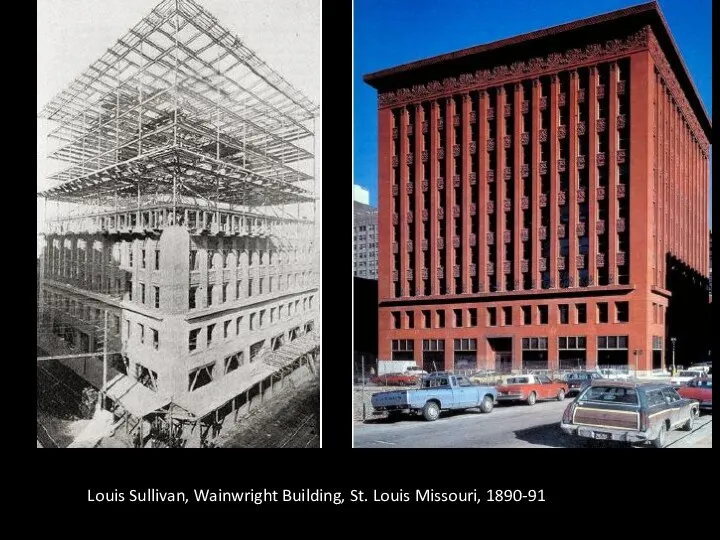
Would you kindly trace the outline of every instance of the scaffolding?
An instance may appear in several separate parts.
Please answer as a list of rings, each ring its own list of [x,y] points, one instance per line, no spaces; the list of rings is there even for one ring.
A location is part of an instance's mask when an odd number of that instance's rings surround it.
[[[45,202],[45,237],[51,252],[40,257],[38,272],[38,360],[109,355],[119,358],[126,352],[119,325],[108,324],[108,314],[123,310],[123,286],[103,282],[89,290],[83,286],[83,275],[53,275],[53,287],[62,287],[65,305],[58,306],[44,299],[45,266],[64,259],[69,245],[82,251],[83,262],[95,262],[91,238],[101,235],[120,238],[157,237],[166,226],[185,226],[191,234],[264,239],[283,249],[301,244],[310,254],[316,245],[315,122],[320,108],[292,86],[194,0],[164,0],[44,107],[38,115],[51,123],[48,158],[59,164],[59,169],[48,177],[48,187],[37,194]],[[77,344],[68,329],[80,329],[82,338],[89,336],[89,344]],[[48,205],[56,208],[50,220]],[[109,379],[103,373],[103,388]]]

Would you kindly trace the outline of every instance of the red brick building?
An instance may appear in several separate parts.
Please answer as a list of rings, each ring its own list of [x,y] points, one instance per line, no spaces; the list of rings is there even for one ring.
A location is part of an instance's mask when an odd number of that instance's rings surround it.
[[[379,359],[413,359],[428,369],[521,368],[622,365],[641,372],[664,367],[670,360],[670,337],[676,337],[678,364],[702,353],[704,335],[689,316],[708,306],[708,156],[712,125],[656,3],[651,3],[369,74],[364,80],[378,90],[379,126]]]

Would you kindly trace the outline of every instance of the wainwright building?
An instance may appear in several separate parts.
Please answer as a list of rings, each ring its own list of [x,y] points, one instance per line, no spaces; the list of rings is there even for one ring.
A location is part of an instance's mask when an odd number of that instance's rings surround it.
[[[164,426],[169,440],[192,438],[256,407],[300,371],[317,373],[319,359],[317,233],[315,224],[314,123],[320,109],[283,79],[193,0],[164,0],[44,108],[40,115],[55,124],[49,139],[56,145],[49,157],[65,163],[39,195],[56,214],[46,225],[39,277],[38,355],[58,360],[105,393],[113,414],[142,435],[143,419]]]
[[[364,80],[378,90],[379,126],[379,359],[414,359],[426,369],[500,369],[623,365],[642,373],[665,366],[672,336],[676,338],[678,364],[707,353],[706,337],[697,319],[708,306],[708,156],[712,125],[656,3],[650,3],[368,74]]]

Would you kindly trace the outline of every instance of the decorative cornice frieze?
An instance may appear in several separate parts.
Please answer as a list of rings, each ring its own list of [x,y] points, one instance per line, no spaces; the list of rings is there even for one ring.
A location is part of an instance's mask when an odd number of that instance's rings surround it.
[[[690,105],[676,77],[672,68],[669,64],[661,47],[654,34],[650,31],[648,42],[648,47],[656,68],[665,84],[667,90],[678,105],[685,119],[688,123],[700,145],[706,157],[709,151],[709,142],[704,131],[700,125],[693,109]]]
[[[581,49],[577,48],[560,53],[552,53],[547,56],[534,58],[488,69],[479,70],[473,73],[465,73],[460,76],[431,81],[425,84],[415,85],[410,88],[403,88],[378,94],[378,107],[383,108],[421,99],[432,99],[448,93],[480,89],[477,87],[495,85],[506,79],[528,74],[536,76],[559,71],[568,66],[587,61],[600,61],[605,58],[648,48],[648,38],[652,33],[649,26],[646,26],[623,39],[615,39],[600,43],[591,44]]]

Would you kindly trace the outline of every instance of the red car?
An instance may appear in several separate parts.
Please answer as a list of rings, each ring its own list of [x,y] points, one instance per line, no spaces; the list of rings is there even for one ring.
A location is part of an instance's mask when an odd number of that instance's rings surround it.
[[[386,374],[374,376],[371,380],[371,382],[378,385],[391,386],[416,386],[419,382],[419,377],[415,375],[400,373],[393,373],[389,374]]]
[[[543,375],[518,375],[513,377],[508,378],[504,385],[497,386],[497,401],[524,401],[529,405],[533,405],[539,400],[556,399],[560,401],[564,400],[568,390],[568,383],[553,381],[548,377]]]
[[[681,386],[677,390],[681,397],[688,399],[692,399],[697,400],[700,404],[700,409],[708,410],[712,410],[712,377],[698,377]]]

